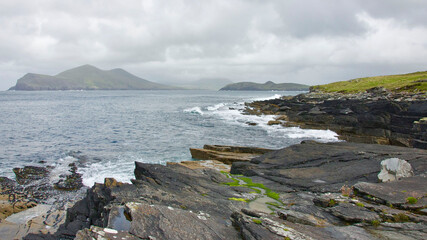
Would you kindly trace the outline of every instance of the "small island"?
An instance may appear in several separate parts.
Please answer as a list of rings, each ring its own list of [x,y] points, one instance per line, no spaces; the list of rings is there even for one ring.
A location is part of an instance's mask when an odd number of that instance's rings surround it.
[[[17,84],[8,90],[25,91],[52,90],[170,90],[179,89],[181,88],[155,83],[138,77],[122,69],[118,68],[110,70],[102,70],[96,67],[89,65],[83,65],[60,73],[54,76],[31,73],[28,73],[21,78],[17,80]]]
[[[306,91],[310,90],[308,85],[293,83],[281,83],[277,84],[271,81],[269,81],[263,84],[262,84],[251,82],[240,82],[232,84],[227,85],[219,90],[222,91],[227,90],[234,91]]]

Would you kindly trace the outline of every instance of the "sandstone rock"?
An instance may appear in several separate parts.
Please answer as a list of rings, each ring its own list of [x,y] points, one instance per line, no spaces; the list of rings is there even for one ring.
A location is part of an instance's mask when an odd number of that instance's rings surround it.
[[[390,158],[382,161],[381,162],[381,171],[378,175],[379,180],[383,182],[389,182],[399,180],[405,177],[409,177],[414,175],[412,168],[412,167],[407,161],[396,158]]]
[[[240,161],[248,161],[255,157],[270,151],[272,151],[269,149],[250,147],[223,146],[221,145],[205,145],[203,149],[189,148],[193,159],[208,160],[216,160],[226,164],[230,164],[230,166],[233,162]]]
[[[280,125],[282,122],[278,120],[272,120],[268,121],[267,125],[271,126],[272,125]]]
[[[199,161],[183,161],[179,163],[167,163],[168,165],[171,164],[179,164],[191,169],[205,169],[210,168],[208,169],[213,169],[224,172],[230,172],[231,166],[223,163],[219,161],[215,160],[203,160]]]

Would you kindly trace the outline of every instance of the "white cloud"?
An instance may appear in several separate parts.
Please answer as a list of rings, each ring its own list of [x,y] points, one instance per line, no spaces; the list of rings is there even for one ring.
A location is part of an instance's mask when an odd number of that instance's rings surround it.
[[[282,1],[278,0],[264,1],[253,0],[179,1],[107,1],[95,0],[56,1],[52,0],[32,1],[17,1],[0,1],[0,90],[13,86],[16,80],[27,72],[54,74],[66,69],[88,63],[103,68],[121,67],[148,80],[169,82],[207,77],[227,77],[235,81],[254,81],[263,82],[269,80],[280,82],[291,81],[312,84],[317,84],[363,76],[425,70],[427,59],[427,18],[425,14],[427,3],[417,0],[401,1],[389,0],[370,2],[359,0],[348,1],[330,0]]]

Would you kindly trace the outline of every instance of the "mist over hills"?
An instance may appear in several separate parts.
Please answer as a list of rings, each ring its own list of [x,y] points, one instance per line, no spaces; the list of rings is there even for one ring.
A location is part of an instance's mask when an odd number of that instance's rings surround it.
[[[222,90],[246,91],[306,91],[310,90],[308,85],[293,83],[281,83],[277,84],[271,81],[269,81],[263,84],[251,82],[241,82],[227,85],[219,90]]]
[[[118,68],[110,70],[102,70],[96,67],[89,65],[83,65],[60,73],[54,76],[31,73],[26,74],[22,78],[18,79],[16,85],[8,90],[22,90],[26,91],[41,90],[168,90],[179,89],[181,88],[155,83],[138,77],[122,69]]]
[[[169,84],[187,89],[202,90],[212,90],[216,91],[229,84],[233,83],[234,82],[229,79],[225,78],[200,78],[200,79],[192,81],[172,82],[165,82],[165,84]]]

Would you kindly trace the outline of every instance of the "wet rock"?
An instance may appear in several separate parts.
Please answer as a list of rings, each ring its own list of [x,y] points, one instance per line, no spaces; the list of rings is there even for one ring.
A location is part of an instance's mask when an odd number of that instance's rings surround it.
[[[40,180],[48,177],[49,173],[48,169],[44,167],[30,166],[26,166],[23,168],[14,168],[13,171],[15,174],[17,183],[22,185],[30,183],[36,180]]]
[[[383,182],[389,182],[399,180],[405,177],[409,177],[414,175],[412,168],[412,167],[407,161],[396,158],[388,158],[390,159],[386,159],[381,162],[381,171],[378,175],[379,180]]]
[[[284,127],[296,126],[309,129],[329,129],[339,134],[340,139],[353,142],[381,144],[403,146],[427,149],[427,137],[426,133],[427,125],[422,119],[427,115],[427,103],[423,94],[398,93],[392,93],[378,89],[363,93],[353,94],[344,94],[334,93],[328,94],[317,92],[313,92],[306,94],[302,94],[292,97],[262,101],[256,101],[248,104],[246,114],[280,114],[285,112],[287,117]],[[276,106],[280,106],[279,110]]]
[[[282,122],[278,120],[272,120],[268,121],[267,125],[271,126],[272,125],[280,125]]]

